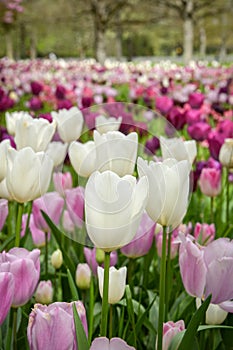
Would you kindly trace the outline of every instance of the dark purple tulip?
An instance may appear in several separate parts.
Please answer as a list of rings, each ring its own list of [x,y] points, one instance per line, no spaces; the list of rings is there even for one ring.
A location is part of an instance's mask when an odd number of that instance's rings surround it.
[[[57,99],[61,100],[65,98],[66,92],[66,88],[64,86],[60,85],[59,84],[56,88],[55,95]]]
[[[37,96],[39,95],[42,90],[43,92],[43,86],[40,82],[34,81],[30,83],[31,87],[32,94]]]
[[[147,140],[145,146],[144,151],[146,154],[151,155],[155,154],[156,151],[160,148],[160,144],[159,139],[155,136]]]
[[[37,97],[35,96],[31,98],[29,102],[29,108],[34,111],[40,110],[42,108],[43,104],[42,101]]]
[[[94,102],[93,97],[87,96],[83,96],[82,99],[82,107],[85,108],[89,108],[93,103]]]
[[[44,113],[46,114],[41,114],[37,117],[40,118],[41,118],[45,119],[51,123],[52,123],[53,119],[50,113]]]
[[[203,141],[207,139],[209,134],[211,130],[211,129],[210,125],[204,122],[199,122],[189,126],[188,129],[187,129],[190,136],[192,138],[197,141]]]
[[[0,99],[0,112],[3,112],[13,107],[14,106],[14,102],[9,96],[5,95]]]
[[[202,93],[196,92],[189,94],[189,98],[188,102],[192,108],[200,108],[204,101],[205,96]]]
[[[220,150],[222,145],[223,145],[225,137],[224,135],[215,130],[213,130],[209,133],[208,138],[209,150],[212,157],[216,160],[218,160]]]

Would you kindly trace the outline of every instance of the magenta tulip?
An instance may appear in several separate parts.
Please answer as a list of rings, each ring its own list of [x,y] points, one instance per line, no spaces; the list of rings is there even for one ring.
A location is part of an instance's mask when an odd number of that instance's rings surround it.
[[[179,259],[180,270],[183,283],[186,290],[190,295],[201,298],[206,298],[211,294],[212,296],[211,303],[215,304],[219,304],[227,307],[227,305],[232,308],[233,302],[231,304],[230,300],[233,299],[233,287],[232,283],[233,277],[233,241],[227,238],[220,238],[212,242],[205,247],[197,245],[187,238],[183,238],[180,248]]]
[[[209,124],[204,122],[197,122],[197,123],[190,125],[187,130],[191,138],[192,138],[197,141],[203,141],[207,139],[209,134],[211,130],[211,128]]]
[[[13,300],[15,283],[13,274],[9,272],[0,272],[0,296],[1,294],[0,303],[0,327],[1,325],[5,319],[10,309]]]
[[[56,302],[48,306],[35,303],[34,308],[30,314],[28,323],[27,334],[30,350],[72,350],[77,349],[76,338],[73,314],[72,303],[60,302]],[[82,302],[76,300],[75,304],[86,334],[87,336],[87,327],[86,312]]]
[[[205,98],[204,94],[198,92],[194,92],[189,95],[189,99],[188,101],[191,107],[194,108],[200,108],[203,103]]]
[[[140,257],[146,255],[149,251],[152,245],[154,237],[154,233],[156,224],[150,218],[147,214],[148,213],[144,213],[137,231],[136,235],[132,241],[123,247],[121,248],[121,252],[126,256],[131,258],[135,258]]]
[[[29,251],[24,248],[13,248],[8,252],[4,252],[0,253],[0,272],[11,272],[14,278],[15,286],[13,299],[12,304],[13,307],[21,306],[28,302],[34,292],[38,282],[40,274],[40,250],[36,249]]]
[[[5,199],[0,199],[0,231],[1,231],[5,223],[6,219],[8,215],[8,201]]]
[[[213,168],[203,168],[199,179],[199,183],[202,193],[210,197],[214,197],[220,194],[221,190],[221,171],[217,169]]]

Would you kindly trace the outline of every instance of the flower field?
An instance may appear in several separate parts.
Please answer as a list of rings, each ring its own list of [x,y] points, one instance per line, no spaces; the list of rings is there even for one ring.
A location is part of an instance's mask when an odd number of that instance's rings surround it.
[[[131,350],[172,350],[176,349],[227,350],[233,349],[233,201],[233,66],[225,66],[215,62],[191,62],[186,68],[167,61],[156,63],[146,61],[137,63],[106,61],[104,67],[92,60],[83,61],[58,59],[13,61],[1,58],[0,63],[0,332],[0,349],[61,350]]]

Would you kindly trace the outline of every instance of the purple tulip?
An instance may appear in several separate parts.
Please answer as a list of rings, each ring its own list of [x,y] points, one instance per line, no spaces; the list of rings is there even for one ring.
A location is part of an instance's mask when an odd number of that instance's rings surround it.
[[[91,249],[91,248],[84,247],[84,254],[86,261],[91,269],[93,274],[96,276],[97,276],[97,267],[99,266],[96,260],[96,248]],[[116,265],[118,258],[117,252],[116,251],[112,251],[110,254],[110,266],[112,266]],[[102,267],[104,267],[104,264],[102,264]]]
[[[200,122],[201,112],[201,110],[199,109],[190,109],[186,112],[186,116],[187,124],[189,125],[196,124],[194,123]]]
[[[95,339],[94,339],[91,345],[90,350],[135,350],[135,348],[128,345],[125,341],[120,338],[112,338],[109,340],[108,338],[104,337],[100,337]]]
[[[191,107],[195,109],[196,108],[200,108],[204,101],[205,97],[202,93],[196,92],[194,92],[189,95],[189,99],[188,101]]]
[[[56,192],[49,192],[40,197],[33,201],[32,212],[35,224],[38,229],[48,232],[50,230],[41,213],[42,209],[50,218],[56,225],[58,225],[63,210],[64,204],[64,199]]]
[[[34,111],[37,111],[41,109],[43,105],[43,104],[39,97],[34,96],[34,97],[31,98],[29,102],[29,108]]]
[[[195,140],[198,141],[203,141],[207,139],[208,137],[208,135],[211,130],[211,129],[210,125],[204,122],[197,122],[197,123],[190,125],[187,130],[188,130],[189,135]]]
[[[204,223],[202,224],[198,222],[195,226],[194,229],[194,236],[195,238],[198,242],[199,243],[203,245],[206,245],[213,241],[215,237],[215,226],[214,224],[208,225],[210,224]]]
[[[76,340],[75,328],[73,314],[72,303],[60,302],[56,302],[48,306],[35,303],[34,308],[30,314],[28,323],[27,334],[30,350],[73,350],[77,349]],[[87,336],[87,327],[86,312],[82,302],[76,300],[75,304],[86,334]]]
[[[72,189],[66,189],[65,192],[65,201],[68,213],[75,226],[81,228],[83,225],[84,205],[84,188],[80,186]]]
[[[66,89],[65,87],[61,85],[57,85],[55,93],[56,98],[60,100],[64,99],[66,94]]]
[[[225,137],[224,134],[222,134],[215,130],[212,130],[208,135],[207,141],[208,141],[210,153],[213,158],[217,160],[218,160],[220,150],[222,145],[223,145]]]
[[[129,243],[123,247],[121,248],[121,252],[126,256],[131,258],[135,258],[140,257],[146,255],[149,251],[152,245],[154,237],[154,233],[156,224],[150,218],[145,212],[142,217],[141,221],[136,234],[133,240]]]
[[[183,283],[187,293],[193,296],[201,298],[206,298],[211,294],[212,296],[211,303],[226,306],[233,307],[230,301],[233,297],[233,286],[232,282],[233,278],[233,241],[227,238],[220,238],[212,242],[205,247],[199,245],[194,243],[188,238],[182,238],[182,242],[180,246],[179,259],[180,270]]]
[[[71,101],[66,99],[62,100],[58,100],[57,104],[57,108],[58,110],[62,109],[66,109],[68,110],[73,107],[73,105]]]
[[[0,303],[0,326],[1,326],[7,315],[10,309],[13,300],[15,283],[13,274],[9,272],[0,272],[0,296],[1,294]]]
[[[8,253],[4,252],[0,253],[0,272],[10,272],[13,274],[15,285],[14,295],[13,297],[12,306],[16,307],[24,305],[30,299],[34,292],[38,282],[40,274],[40,250],[36,249],[29,251],[23,248],[13,248]]]
[[[153,155],[156,151],[157,150],[159,149],[160,145],[159,139],[155,136],[147,140],[145,145],[144,152],[149,155]]]
[[[8,215],[8,201],[5,199],[0,199],[0,231],[1,231],[5,223],[6,219]]]
[[[186,119],[185,110],[182,108],[178,106],[173,106],[169,112],[167,120],[178,130],[182,130],[184,126],[186,123]]]
[[[59,172],[53,174],[53,181],[55,189],[61,196],[64,196],[64,191],[72,188],[72,177],[70,173],[68,172],[65,173]]]

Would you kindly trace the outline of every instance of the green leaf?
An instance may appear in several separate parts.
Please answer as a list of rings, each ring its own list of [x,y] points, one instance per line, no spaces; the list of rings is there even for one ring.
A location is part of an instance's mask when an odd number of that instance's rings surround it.
[[[78,348],[78,349],[83,350],[89,350],[89,346],[85,332],[81,321],[78,313],[76,307],[75,303],[74,302],[72,306],[73,308],[73,313],[75,324],[76,337]]]
[[[69,269],[67,269],[67,274],[69,286],[71,291],[72,299],[75,300],[79,300],[79,295],[74,281],[71,273]]]
[[[0,250],[1,252],[7,248],[7,246],[11,244],[15,239],[15,234],[9,237],[9,238],[5,240],[3,244],[0,246]]]
[[[137,341],[137,337],[135,325],[134,310],[133,306],[132,297],[131,291],[129,285],[127,285],[125,290],[126,298],[127,309],[129,317],[130,322],[131,322],[133,333],[133,340],[135,348],[136,348]]]
[[[75,267],[74,263],[67,252],[66,249],[63,249],[61,237],[64,236],[64,241],[69,241],[69,240],[65,234],[60,230],[58,228],[52,221],[46,213],[42,210],[41,211],[41,212],[46,222],[50,228],[54,236],[59,247],[62,251],[63,256],[66,267],[70,269],[71,273],[74,274],[75,272]]]
[[[203,303],[201,306],[195,313],[192,317],[186,330],[183,337],[178,349],[183,350],[192,349],[192,344],[194,344],[195,340],[196,332],[197,334],[199,324],[201,323],[205,315],[207,309],[210,303],[211,298],[211,294]]]

